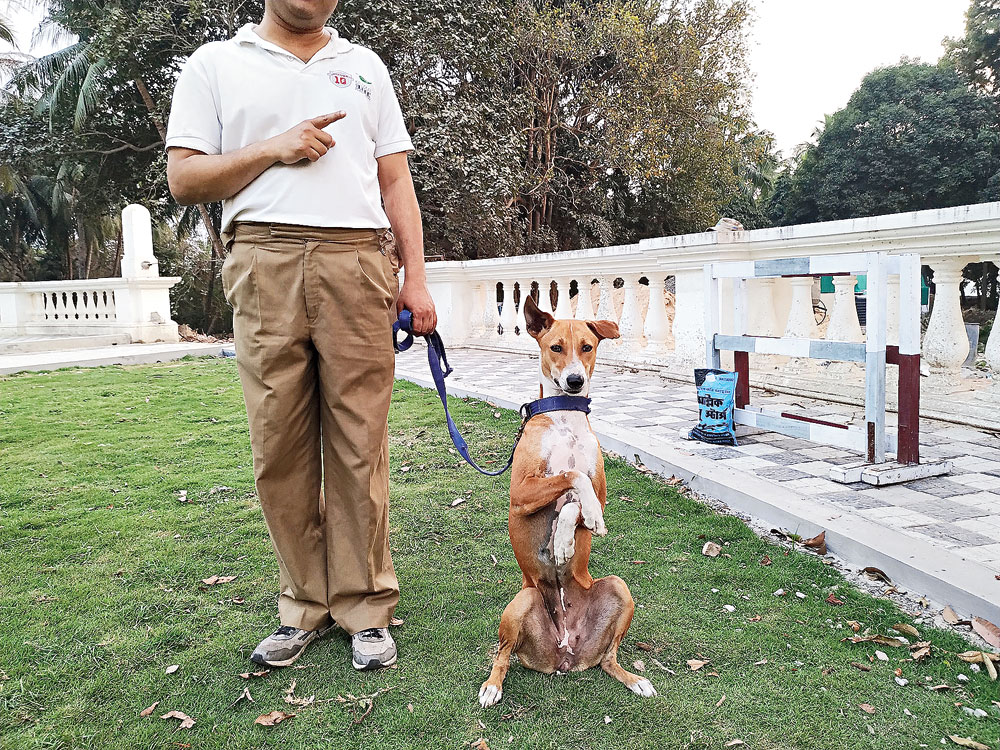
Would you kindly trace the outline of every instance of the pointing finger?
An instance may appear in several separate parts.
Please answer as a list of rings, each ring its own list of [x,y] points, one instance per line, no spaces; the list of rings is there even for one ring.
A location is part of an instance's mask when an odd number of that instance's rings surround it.
[[[313,126],[321,129],[345,117],[346,113],[342,111],[335,112],[310,119],[310,122]]]

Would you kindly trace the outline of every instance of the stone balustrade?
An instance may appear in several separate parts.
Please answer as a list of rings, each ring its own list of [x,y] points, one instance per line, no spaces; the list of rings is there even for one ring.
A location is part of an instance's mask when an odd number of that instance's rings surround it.
[[[623,336],[601,350],[603,359],[639,366],[650,365],[688,377],[692,366],[704,365],[704,267],[711,261],[747,261],[762,263],[776,259],[860,252],[916,253],[933,272],[936,294],[923,344],[924,360],[934,372],[957,373],[970,350],[958,300],[962,267],[971,262],[1000,261],[1000,202],[750,231],[713,231],[643,240],[635,244],[550,254],[428,263],[428,281],[438,309],[441,332],[449,344],[530,351],[536,346],[524,330],[522,299],[532,292],[543,309],[563,318],[615,320]],[[864,337],[855,301],[853,276],[834,276],[834,293],[820,294],[818,280],[805,276],[747,281],[747,330],[751,334],[861,341]],[[888,278],[888,343],[895,343],[898,329],[898,277]],[[985,354],[988,364],[1000,371],[1000,335],[991,337]],[[723,305],[722,330],[732,332],[731,305]],[[818,327],[814,304],[825,303],[827,319]]]
[[[179,342],[178,325],[171,319],[169,291],[181,278],[177,277],[160,277],[153,249],[150,216],[146,207],[131,204],[122,213],[123,235],[122,277],[80,280],[0,283],[0,336],[80,336],[110,334],[127,334],[133,342]]]

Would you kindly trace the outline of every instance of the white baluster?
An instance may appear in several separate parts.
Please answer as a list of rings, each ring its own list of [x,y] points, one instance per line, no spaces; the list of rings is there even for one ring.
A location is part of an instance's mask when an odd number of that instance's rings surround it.
[[[662,274],[658,273],[649,276],[649,299],[645,321],[645,332],[646,340],[645,353],[650,354],[656,354],[666,351],[671,333],[669,320],[666,313],[665,280]]]
[[[503,296],[502,307],[500,317],[500,325],[502,330],[501,339],[506,345],[514,345],[516,338],[514,331],[517,319],[515,310],[514,295],[514,281],[506,278],[503,282]]]
[[[629,273],[622,276],[624,282],[623,291],[623,305],[619,328],[621,335],[618,346],[625,354],[637,351],[642,346],[642,336],[643,322],[638,298],[640,273]]]
[[[596,318],[602,320],[617,320],[617,316],[614,314],[613,293],[613,288],[614,276],[604,275],[599,276],[600,294],[598,306],[596,314]]]
[[[845,341],[858,342],[863,341],[863,335],[858,316],[854,292],[858,277],[852,275],[832,276],[835,289],[834,306],[826,332],[826,339],[833,341]],[[898,290],[898,276],[897,278],[897,292]]]
[[[570,301],[570,286],[572,281],[571,277],[561,277],[556,279],[557,287],[557,302],[553,315],[558,319],[571,319],[573,316]]]
[[[472,282],[470,337],[474,340],[484,338],[485,332],[483,310],[486,303],[486,291],[485,287],[487,282],[479,280]]]
[[[814,281],[812,277],[795,277],[790,279],[792,288],[791,305],[784,335],[788,337],[803,338],[816,338],[818,334],[813,307],[812,291]]]
[[[944,258],[931,260],[930,264],[932,268],[935,293],[931,315],[923,343],[923,360],[933,370],[950,373],[958,373],[969,352],[969,342],[962,315],[959,288],[962,281],[962,272],[966,263],[966,258]]]
[[[525,347],[530,338],[527,332],[525,316],[524,314],[526,302],[531,293],[531,281],[518,280],[519,296],[519,301],[517,311],[516,325],[520,335],[516,339],[516,343]]]
[[[498,338],[497,327],[498,320],[496,283],[492,280],[484,281],[484,304],[482,312],[482,323],[485,340],[494,341]]]
[[[776,279],[772,278],[748,279],[749,312],[748,333],[752,335],[763,336],[779,336],[781,331],[775,312],[774,294]]]
[[[594,319],[594,312],[592,296],[593,292],[591,280],[593,278],[589,275],[577,278],[578,292],[576,299],[576,307],[574,317],[577,320],[585,321]]]

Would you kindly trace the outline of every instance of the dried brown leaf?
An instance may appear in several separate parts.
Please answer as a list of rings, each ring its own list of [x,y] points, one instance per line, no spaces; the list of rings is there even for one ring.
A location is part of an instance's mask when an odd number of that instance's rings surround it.
[[[146,717],[150,716],[159,704],[159,701],[158,700],[138,714],[142,717]]]
[[[891,583],[891,580],[885,572],[876,567],[869,566],[862,569],[862,573],[866,574],[870,578],[882,581],[886,583]]]
[[[633,666],[637,671],[642,672],[646,671],[646,666],[643,660],[636,660],[633,662]]]
[[[972,628],[978,634],[988,643],[995,648],[1000,649],[1000,627],[985,619],[980,617],[972,617]]]
[[[175,664],[168,666],[165,670],[165,674],[169,675],[174,673],[179,670],[179,665]]]
[[[969,738],[964,738],[954,735],[949,735],[950,740],[957,745],[974,750],[990,750],[990,747]]]
[[[471,750],[490,750],[489,746],[484,738],[479,738],[478,740],[470,744]]]
[[[760,561],[760,566],[771,566],[772,562],[771,558],[766,554]],[[743,743],[738,740],[733,740],[736,741]]]
[[[871,706],[872,705],[865,703],[861,703],[863,704],[859,704],[859,708],[863,711],[869,714],[874,714],[876,711],[875,707]]]
[[[254,723],[264,726],[274,726],[288,719],[294,718],[297,715],[293,713],[287,713],[283,711],[274,711],[260,716],[255,719]]]
[[[697,671],[710,662],[708,660],[688,659],[687,663],[691,671]]]
[[[399,626],[404,624],[404,620],[398,617],[392,616],[388,625],[393,626]]]
[[[825,530],[819,534],[802,542],[802,546],[812,549],[819,555],[827,555],[827,547],[825,541]]]
[[[864,672],[868,672],[871,671],[871,667],[857,662],[851,662],[851,665]]]
[[[238,676],[245,680],[248,680],[252,678],[258,678],[267,676],[271,670],[262,670],[262,671],[242,673]]]
[[[998,677],[998,672],[996,667],[993,663],[993,660],[984,653],[983,656],[983,662],[991,681],[997,681]]]
[[[194,719],[179,711],[174,710],[160,716],[161,719],[168,719],[175,718],[180,720],[180,724],[178,725],[178,729],[190,729],[195,723],[195,719]]]
[[[893,629],[908,636],[919,638],[920,635],[918,630],[914,626],[903,623],[900,623],[893,625]]]
[[[844,601],[837,598],[835,594],[831,591],[825,601],[832,606],[839,606],[844,605]]]
[[[721,546],[714,542],[706,542],[702,549],[702,554],[709,557],[718,557],[721,552]]]

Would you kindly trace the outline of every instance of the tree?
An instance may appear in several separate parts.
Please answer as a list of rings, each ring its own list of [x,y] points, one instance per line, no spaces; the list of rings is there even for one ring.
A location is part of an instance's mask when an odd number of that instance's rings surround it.
[[[990,199],[997,194],[1000,148],[996,107],[987,97],[969,89],[957,72],[945,63],[933,66],[905,61],[895,66],[879,69],[867,75],[844,108],[828,118],[815,143],[806,148],[793,172],[780,180],[771,209],[775,223],[790,224],[962,205]]]
[[[956,67],[958,71],[980,91],[993,97],[1000,97],[1000,82],[997,77],[1000,73],[1000,0],[973,0],[966,14],[966,34],[962,39],[948,41],[947,59]]]

